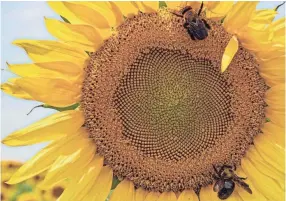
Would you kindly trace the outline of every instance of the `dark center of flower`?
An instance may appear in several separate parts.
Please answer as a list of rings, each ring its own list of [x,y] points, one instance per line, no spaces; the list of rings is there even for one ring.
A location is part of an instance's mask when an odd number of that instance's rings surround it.
[[[220,72],[219,69],[214,67],[209,60],[193,58],[191,54],[183,54],[179,51],[159,48],[150,48],[147,53],[142,53],[134,62],[131,66],[127,74],[123,76],[117,89],[114,95],[114,105],[118,112],[122,121],[123,127],[122,135],[145,156],[167,160],[176,161],[188,158],[192,158],[201,153],[205,150],[211,148],[217,140],[224,135],[231,120],[231,109],[229,92],[230,86]]]
[[[213,165],[218,166],[225,164],[230,165],[239,165],[254,137],[259,133],[259,129],[264,119],[264,95],[266,88],[263,80],[258,73],[258,64],[248,52],[241,47],[226,72],[220,73],[221,59],[228,42],[231,37],[219,23],[208,21],[212,28],[207,38],[201,41],[192,40],[183,26],[183,20],[164,10],[156,14],[140,14],[133,18],[126,20],[118,29],[118,33],[106,41],[98,51],[92,54],[90,63],[85,70],[86,74],[83,89],[82,105],[86,120],[85,124],[90,135],[97,147],[97,153],[105,157],[105,164],[110,166],[118,178],[126,178],[132,181],[136,186],[155,191],[172,191],[177,192],[186,189],[195,189],[213,182]]]

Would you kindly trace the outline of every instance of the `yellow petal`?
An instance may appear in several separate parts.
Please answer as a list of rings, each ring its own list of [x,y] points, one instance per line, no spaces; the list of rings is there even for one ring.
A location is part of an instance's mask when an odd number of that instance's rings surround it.
[[[177,201],[177,200],[176,196],[174,192],[164,192],[159,196],[158,201]]]
[[[284,148],[285,148],[285,141],[284,128],[282,127],[280,127],[271,122],[266,122],[261,129],[263,131],[263,135],[265,135],[272,139],[274,142]]]
[[[248,27],[249,28],[245,28],[244,31],[240,32],[239,34],[239,38],[242,45],[244,47],[249,50],[253,51],[254,53],[271,50],[272,45],[273,46],[270,40],[271,34],[267,31],[261,31],[253,29]]]
[[[260,66],[259,68],[260,72],[266,73],[270,73],[271,69],[275,69],[276,70],[281,69],[282,71],[282,68],[286,66],[284,66],[285,62],[285,55],[283,56],[279,56],[275,58],[271,59],[261,62]]]
[[[63,2],[65,6],[81,20],[90,25],[96,28],[105,29],[109,29],[110,27],[108,20],[106,19],[104,15],[103,15],[99,12],[87,6],[82,5],[70,2]]]
[[[63,107],[72,105],[80,101],[81,87],[79,84],[73,84],[73,83],[66,80],[60,79],[38,78],[21,78],[16,81],[16,84],[29,94],[36,100],[56,107]]]
[[[122,13],[119,7],[113,2],[107,2],[109,6],[109,7],[114,15],[115,15],[116,21],[115,27],[116,25],[116,27],[122,24],[124,20],[123,14]]]
[[[285,54],[284,56],[278,57],[262,62],[259,70],[262,77],[265,78],[266,83],[279,83],[284,84],[285,76]]]
[[[15,64],[13,65],[7,64],[10,71],[19,76],[24,77],[44,77],[61,78],[65,77],[63,75],[57,72],[51,70],[45,69],[39,67],[34,64]]]
[[[94,144],[91,140],[85,139],[82,140],[77,143],[81,144],[80,148],[74,153],[70,154],[71,155],[61,156],[57,158],[57,159],[51,167],[46,175],[44,180],[41,184],[42,188],[50,188],[65,179],[73,176],[74,171],[78,171],[82,168],[85,168],[86,165],[90,163],[92,159],[93,159],[96,152],[96,148]],[[82,133],[82,135],[87,135],[87,133]]]
[[[224,2],[212,1],[204,1],[203,4],[203,9],[206,8],[208,9],[206,10],[211,10],[218,6],[221,2],[222,3]],[[222,4],[221,6],[223,6]]]
[[[103,164],[103,157],[99,156],[95,156],[91,162],[88,165],[83,173],[83,174],[78,181],[79,182],[74,182],[69,186],[67,188],[62,195],[58,200],[59,201],[66,201],[75,200],[79,201],[83,199],[85,195],[89,192],[97,178],[102,168]]]
[[[139,2],[140,1],[136,2],[138,6],[139,10],[145,13],[149,13],[156,12],[159,8],[159,2],[157,1],[151,1]]]
[[[110,201],[133,201],[135,197],[135,195],[134,186],[132,182],[127,180],[123,180],[123,181],[119,183],[115,190],[113,192],[109,200]]]
[[[178,201],[199,201],[197,196],[193,190],[184,190],[180,195],[178,199]]]
[[[72,72],[72,70],[70,74],[67,70],[65,73],[59,72],[59,71],[41,67],[42,66],[49,66],[49,65],[55,69],[58,65],[57,62],[52,62],[48,63],[28,64],[11,64],[13,65],[8,64],[8,67],[10,71],[22,77],[34,77],[51,78],[55,78],[64,79],[72,81],[76,81],[79,82],[79,80],[82,80],[82,72],[78,70],[78,74]],[[70,67],[74,65],[69,66]]]
[[[280,46],[274,45],[272,44],[269,49],[259,51],[255,53],[258,59],[258,60],[265,61],[271,59],[278,58],[276,57],[284,56],[285,54],[285,50],[284,46]]]
[[[11,146],[17,146],[28,145],[37,143],[47,141],[53,140],[70,134],[75,132],[81,127],[84,122],[84,118],[82,112],[73,110],[65,111],[54,114],[35,123],[23,129],[17,131],[9,135],[3,139],[2,143]]]
[[[239,195],[236,191],[234,191],[229,198],[226,199],[229,201],[245,201],[241,199]]]
[[[109,2],[91,2],[87,1],[89,2],[73,2],[77,5],[83,5],[94,10],[95,12],[99,14],[105,18],[109,25],[109,27],[115,27],[117,23],[117,19],[116,17],[117,13],[113,13],[112,6],[111,8]],[[99,26],[98,28],[100,28]]]
[[[228,1],[230,2],[224,1],[226,2],[219,2],[214,8],[206,10],[206,17],[209,18],[221,18],[227,15],[227,14],[230,10],[232,7],[234,3],[233,1]]]
[[[79,145],[78,142],[79,137],[83,137],[81,136],[77,136],[78,133],[74,133],[74,134],[53,142],[36,154],[33,158],[29,160],[22,166],[18,169],[18,170],[11,178],[8,182],[10,184],[15,184],[23,181],[41,173],[50,168],[54,161],[61,155],[69,154],[75,152]]]
[[[272,87],[265,93],[266,97],[265,99],[268,105],[272,110],[284,112],[285,110],[285,84],[283,83],[284,84],[277,85],[273,87]]]
[[[270,200],[283,200],[283,192],[279,186],[274,180],[259,172],[255,166],[253,166],[249,160],[245,158],[243,158],[241,162],[241,164],[242,168],[247,175],[249,180],[251,180],[255,186],[264,196]]]
[[[51,8],[58,14],[61,16],[62,16],[68,20],[71,24],[86,24],[80,19],[63,4],[65,3],[58,1],[49,1],[48,3]]]
[[[245,182],[249,185],[251,190],[252,190],[252,194],[250,194],[242,188],[238,186],[235,189],[235,190],[243,200],[248,201],[267,201],[267,200],[255,187],[255,186],[251,180],[247,178],[247,180]],[[243,171],[241,167],[236,170],[237,175],[239,175],[241,177],[247,177],[247,176],[244,171]]]
[[[182,2],[180,1],[167,1],[164,3],[166,3],[168,8],[178,10],[182,9]]]
[[[103,42],[103,40],[101,36],[98,31],[96,31],[93,27],[86,25],[74,25],[56,20],[52,19],[47,19],[46,17],[45,21],[47,29],[52,35],[61,40],[67,43],[83,49],[87,51],[93,52],[97,50],[97,49]]]
[[[23,193],[18,196],[17,197],[17,201],[37,201],[41,199],[40,195],[34,192],[26,192],[24,193]]]
[[[243,28],[248,24],[251,18],[250,17],[255,10],[258,3],[259,2],[237,2],[230,11],[224,20],[224,21],[223,25],[228,32],[234,34],[239,33],[241,30]]]
[[[126,17],[131,17],[138,14],[138,10],[139,11],[137,7],[132,4],[131,2],[127,1],[119,1],[117,2],[117,1],[113,3],[118,7],[122,14]]]
[[[203,200],[219,201],[220,201],[220,200],[217,195],[217,193],[213,191],[213,185],[208,185],[207,187],[203,187],[200,192],[200,199]]]
[[[271,178],[272,178],[277,181],[282,188],[283,190],[284,188],[284,177],[285,175],[281,172],[272,167],[272,166],[260,156],[256,149],[252,148],[253,149],[248,150],[247,155],[248,160],[257,168],[257,170]],[[266,137],[265,134],[264,137]]]
[[[285,164],[284,165],[285,159],[285,149],[276,144],[271,143],[265,136],[261,135],[259,135],[255,137],[254,142],[256,150],[260,153],[261,157],[273,166],[273,168],[275,168],[281,172],[284,172]]]
[[[55,62],[51,62],[35,63],[35,65],[41,68],[51,70],[60,73],[64,79],[71,81],[75,83],[82,83],[83,79],[83,74],[84,70],[82,69],[86,66],[84,65],[80,66],[74,63],[72,63],[64,61],[57,61]]]
[[[105,201],[110,191],[112,184],[113,174],[112,169],[107,166],[104,166],[98,176],[94,184],[90,190],[90,191],[83,200],[84,201]]]
[[[18,98],[29,100],[34,100],[32,96],[31,96],[26,92],[18,86],[16,84],[12,83],[5,83],[1,85],[1,90],[7,94],[15,97]]]
[[[237,36],[233,36],[229,42],[226,48],[225,47],[225,51],[222,58],[221,68],[221,72],[224,72],[227,68],[231,62],[236,53],[238,49],[238,41],[236,37]]]
[[[261,9],[263,10],[258,10],[254,12],[253,13],[250,21],[248,25],[248,27],[249,27],[253,28],[257,30],[261,30],[265,29],[267,25],[268,25],[272,22],[275,17],[277,13],[278,12],[273,9]]]
[[[59,42],[55,41],[35,40],[17,40],[12,43],[24,49],[26,49],[25,50],[30,58],[35,62],[42,62],[63,61],[68,61],[74,63],[75,63],[81,66],[85,63],[88,58],[88,55],[81,49],[76,48],[64,43]]]
[[[275,43],[279,43],[283,45],[283,48],[285,45],[285,17],[282,18],[275,21],[269,25],[269,31],[273,33],[273,38],[272,42]]]
[[[144,201],[146,196],[147,196],[148,192],[149,191],[146,191],[142,188],[140,188],[136,190],[135,195],[135,201]]]
[[[158,192],[149,192],[146,197],[144,201],[157,201],[159,199],[160,193]]]
[[[271,122],[272,122],[279,126],[283,128],[285,127],[285,119],[284,112],[282,111],[280,112],[272,110],[271,109],[267,107],[266,110],[266,117],[270,118]]]

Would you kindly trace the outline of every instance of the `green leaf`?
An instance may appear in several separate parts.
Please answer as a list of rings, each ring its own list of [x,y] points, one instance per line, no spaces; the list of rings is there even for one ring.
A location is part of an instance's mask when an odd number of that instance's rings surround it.
[[[77,103],[66,107],[56,107],[45,104],[40,105],[33,107],[27,115],[28,115],[35,109],[40,107],[44,108],[53,109],[59,111],[74,110],[81,104]]]
[[[162,8],[167,7],[167,3],[166,5],[165,1],[159,1],[159,8]]]
[[[56,107],[48,105],[47,106],[46,104],[42,106],[45,108],[53,109],[59,111],[74,110],[81,104],[77,103],[66,107]]]
[[[65,17],[61,16],[60,16],[64,21],[65,22],[70,24],[70,23]]]
[[[116,187],[120,182],[120,181],[115,175],[113,178],[112,187],[111,188],[112,190],[116,188]]]

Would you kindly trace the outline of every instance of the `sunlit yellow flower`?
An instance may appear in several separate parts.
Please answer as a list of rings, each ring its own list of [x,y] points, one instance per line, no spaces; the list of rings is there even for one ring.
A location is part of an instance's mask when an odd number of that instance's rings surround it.
[[[1,200],[3,201],[10,200],[16,192],[17,190],[17,186],[15,185],[10,185],[6,183],[11,177],[13,173],[15,173],[17,170],[22,164],[22,163],[15,161],[1,161]]]
[[[24,49],[32,60],[33,64],[8,64],[9,70],[19,76],[2,85],[2,91],[19,98],[43,102],[42,107],[53,108],[62,111],[11,134],[3,140],[4,144],[12,146],[29,145],[46,141],[52,142],[22,166],[7,183],[12,184],[21,182],[47,170],[47,174],[40,187],[51,189],[67,179],[69,183],[58,201],[105,201],[116,178],[121,181],[111,194],[110,201],[177,201],[197,200],[199,193],[202,201],[219,200],[212,187],[215,181],[213,166],[218,167],[224,165],[237,166],[236,174],[245,178],[253,193],[250,194],[237,185],[233,193],[227,200],[263,200],[280,201],[284,199],[285,153],[284,135],[285,45],[285,19],[273,21],[277,11],[271,10],[256,10],[257,2],[206,2],[202,16],[211,27],[206,38],[202,40],[193,40],[183,26],[184,19],[174,14],[180,10],[187,3],[167,2],[167,7],[159,9],[159,2],[48,2],[52,9],[64,18],[65,22],[53,19],[45,18],[47,29],[59,41],[31,40],[15,40],[14,44]],[[189,3],[197,12],[201,5],[199,2]]]

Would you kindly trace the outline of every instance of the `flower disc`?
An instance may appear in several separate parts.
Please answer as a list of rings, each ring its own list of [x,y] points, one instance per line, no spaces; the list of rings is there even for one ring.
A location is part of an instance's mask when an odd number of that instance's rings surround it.
[[[117,29],[118,33],[106,41],[99,50],[91,55],[91,61],[85,70],[86,74],[83,88],[82,105],[85,116],[85,123],[90,135],[96,144],[98,153],[104,157],[105,163],[112,168],[116,177],[129,179],[138,187],[154,191],[171,191],[178,192],[187,189],[195,189],[213,182],[213,165],[218,166],[225,164],[232,165],[238,165],[243,157],[265,118],[264,113],[265,103],[263,99],[266,89],[266,85],[258,73],[258,65],[253,56],[241,46],[226,72],[221,73],[220,69],[222,56],[228,42],[231,37],[218,22],[208,21],[211,26],[208,37],[203,41],[192,40],[183,26],[183,19],[172,14],[166,10],[162,10],[158,13],[140,14],[127,20]]]

